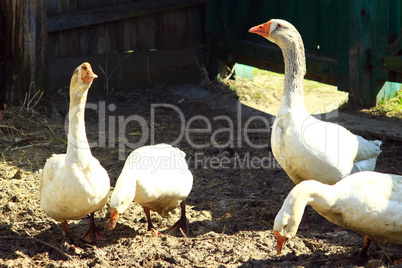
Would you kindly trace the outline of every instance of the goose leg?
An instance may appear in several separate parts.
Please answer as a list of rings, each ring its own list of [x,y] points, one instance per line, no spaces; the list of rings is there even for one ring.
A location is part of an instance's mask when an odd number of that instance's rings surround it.
[[[89,228],[87,231],[81,238],[82,240],[90,243],[101,240],[107,240],[97,229],[95,224],[94,217],[94,212],[91,213],[90,224]]]
[[[179,220],[171,227],[170,227],[168,231],[169,233],[170,234],[174,236],[183,236],[183,232],[186,235],[190,234],[189,233],[189,226],[188,222],[186,218],[185,209],[185,201],[182,201],[180,205],[181,207],[181,216]]]
[[[371,243],[371,241],[368,237],[364,237],[363,247],[362,248],[360,254],[360,259],[363,260],[368,260],[368,254],[367,256],[368,249]]]
[[[71,248],[73,252],[79,255],[82,253],[82,249],[77,246],[75,241],[72,236],[70,232],[70,229],[68,224],[67,221],[63,221],[62,223],[61,221],[61,225],[64,231],[66,236],[70,240],[71,246]]]
[[[143,209],[146,215],[148,227],[147,230],[157,235],[159,235],[162,233],[157,232],[153,225],[151,221],[150,214],[150,208],[146,207],[143,207]]]
[[[153,229],[155,229],[153,225],[152,224],[150,216],[150,208],[146,207],[143,207],[143,209],[146,215],[148,227],[147,230],[150,231]]]
[[[66,220],[65,220],[61,222],[61,225],[64,232],[66,236],[70,241],[71,244],[75,244],[75,242],[70,232],[70,229],[68,224]]]
[[[364,237],[363,247],[362,248],[359,254],[356,255],[352,258],[341,258],[345,263],[350,264],[364,265],[369,259],[367,254],[369,246],[370,246],[371,242],[371,241],[368,237]]]

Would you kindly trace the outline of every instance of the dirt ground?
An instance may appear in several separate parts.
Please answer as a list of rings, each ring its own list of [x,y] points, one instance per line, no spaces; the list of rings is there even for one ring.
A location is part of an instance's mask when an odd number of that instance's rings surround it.
[[[89,108],[85,114],[88,140],[95,143],[91,151],[109,173],[112,190],[124,164],[124,157],[131,152],[133,144],[142,142],[143,133],[148,130],[149,135],[144,144],[178,141],[177,146],[186,153],[190,168],[194,176],[194,186],[187,200],[187,214],[191,230],[189,237],[176,238],[163,233],[157,236],[147,232],[145,214],[138,204],[133,203],[119,219],[116,228],[111,231],[105,228],[109,215],[108,206],[95,213],[97,225],[109,240],[87,245],[78,239],[88,228],[89,218],[69,222],[72,233],[83,252],[75,255],[59,223],[46,216],[38,199],[38,172],[52,154],[66,152],[66,133],[63,127],[68,105],[63,97],[55,103],[60,114],[58,118],[46,118],[33,111],[19,108],[6,112],[4,121],[0,123],[0,212],[0,267],[354,267],[343,260],[359,252],[364,237],[350,231],[334,231],[334,226],[310,208],[308,212],[311,218],[310,229],[301,232],[285,246],[282,256],[277,256],[275,238],[272,233],[273,221],[288,193],[294,185],[274,159],[269,146],[270,140],[269,126],[272,122],[273,116],[241,104],[232,96],[217,95],[211,84],[208,89],[202,90],[194,86],[174,87],[160,86],[153,89],[139,89],[128,92],[120,92],[108,97],[90,93],[88,99]],[[402,144],[384,138],[383,151],[378,159],[377,171],[391,173],[402,174]],[[155,213],[150,214],[154,225],[160,232],[166,229],[178,219],[181,210],[177,209],[163,218]],[[371,258],[381,260],[387,267],[396,267],[395,263],[387,258],[377,245],[371,245],[369,252]],[[205,132],[189,131],[180,139],[184,125],[185,130],[203,128]],[[131,115],[139,115],[145,121],[135,121]],[[246,128],[266,131],[244,133]],[[127,137],[126,143],[117,137]]]

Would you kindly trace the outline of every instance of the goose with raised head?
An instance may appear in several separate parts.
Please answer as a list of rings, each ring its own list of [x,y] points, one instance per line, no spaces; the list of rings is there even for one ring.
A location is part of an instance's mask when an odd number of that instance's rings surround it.
[[[103,208],[107,201],[110,185],[110,180],[107,172],[92,154],[88,142],[86,134],[84,117],[85,107],[88,91],[97,75],[93,73],[90,63],[85,62],[76,68],[71,79],[70,88],[69,121],[67,154],[55,154],[47,160],[45,165],[39,176],[40,181],[39,194],[42,206],[46,214],[50,217],[60,222],[66,235],[74,244],[74,239],[72,238],[67,220],[78,220],[89,214],[91,216],[89,229],[82,237],[83,241],[92,242],[106,239],[97,231],[94,220],[94,212]]]
[[[284,90],[281,104],[272,127],[271,140],[271,147],[275,158],[291,179],[296,184],[306,180],[316,180],[328,184],[334,184],[349,174],[360,171],[374,171],[377,159],[380,152],[381,141],[369,141],[357,135],[353,134],[342,126],[316,119],[307,112],[304,101],[303,79],[306,72],[305,53],[302,38],[294,26],[285,20],[272,19],[267,22],[251,28],[249,32],[257,34],[278,45],[282,51],[284,59],[285,69]]]
[[[333,185],[324,184],[314,180],[304,181],[294,187],[285,200],[274,221],[274,233],[277,239],[277,253],[281,254],[285,242],[295,236],[306,206],[310,205],[320,214],[333,223],[356,232],[366,237],[362,251],[362,258],[366,255],[371,240],[379,245],[387,254],[397,258],[402,258],[402,175],[385,174],[371,171],[365,171],[352,174]]]
[[[181,209],[181,217],[168,231],[171,235],[180,236],[189,233],[189,226],[186,218],[185,205],[185,200],[191,191],[193,183],[193,177],[189,169],[185,157],[185,153],[179,149],[167,144],[156,144],[158,145],[144,146],[133,151],[128,157],[121,173],[117,180],[115,188],[112,194],[110,209],[111,214],[109,219],[108,228],[111,230],[115,228],[118,218],[129,206],[134,201],[141,205],[146,215],[148,226],[148,231],[155,231],[150,218],[150,210],[155,211],[162,216],[180,205]]]

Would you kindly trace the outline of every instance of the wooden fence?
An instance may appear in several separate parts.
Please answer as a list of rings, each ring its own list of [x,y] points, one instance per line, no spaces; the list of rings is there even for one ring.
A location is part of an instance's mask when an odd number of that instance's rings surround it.
[[[385,92],[385,81],[402,82],[402,0],[353,0],[349,1],[323,0],[300,1],[292,0],[243,0],[56,0],[46,0],[51,96],[57,94],[61,88],[68,88],[71,74],[75,67],[85,61],[91,62],[94,70],[100,77],[93,87],[108,94],[118,88],[145,87],[163,83],[170,84],[196,83],[202,80],[202,68],[205,63],[212,77],[218,75],[224,65],[236,62],[276,71],[283,71],[283,62],[281,52],[275,45],[247,32],[250,27],[272,18],[283,18],[293,23],[303,36],[306,48],[308,78],[322,82],[337,85],[339,90],[347,91],[356,102],[369,106],[374,105]]]
[[[91,62],[95,72],[103,79],[103,83],[93,83],[109,94],[115,87],[129,88],[135,86],[149,86],[154,84],[165,83],[173,84],[192,83],[201,79],[201,69],[204,38],[204,5],[207,0],[173,0],[159,1],[141,0],[137,1],[123,0],[84,0],[47,0],[47,7],[49,42],[49,61],[51,76],[51,89],[54,93],[63,87],[68,87],[70,75],[76,66],[85,61]]]

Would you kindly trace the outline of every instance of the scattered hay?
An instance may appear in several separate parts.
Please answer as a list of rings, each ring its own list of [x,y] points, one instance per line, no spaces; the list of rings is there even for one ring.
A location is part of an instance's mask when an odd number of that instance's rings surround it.
[[[29,170],[36,170],[43,165],[42,161],[37,160],[42,158],[44,153],[48,156],[49,152],[43,148],[58,147],[55,151],[60,152],[61,148],[66,147],[66,140],[61,137],[65,137],[63,126],[60,121],[53,118],[48,118],[33,108],[28,109],[24,106],[10,108],[4,111],[4,117],[0,124],[0,149],[2,162],[9,162],[14,165],[29,167]],[[29,154],[34,157],[28,157]]]
[[[200,85],[201,88],[223,95],[223,96],[232,97],[236,99],[239,99],[237,92],[230,86],[230,82],[234,80],[227,79],[230,77],[227,77],[223,79],[218,79],[210,80],[209,76],[207,71],[204,66],[202,69],[203,73],[203,78]]]
[[[57,131],[60,130],[60,123],[50,119],[32,109],[28,111],[20,107],[15,107],[4,112],[4,118],[0,125],[0,132],[2,141],[9,144],[6,150],[14,150],[27,145],[35,146],[39,142],[37,141],[48,143],[51,138],[55,136]]]

